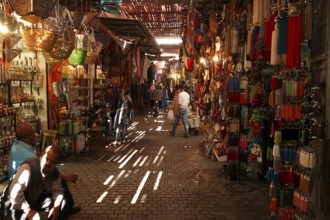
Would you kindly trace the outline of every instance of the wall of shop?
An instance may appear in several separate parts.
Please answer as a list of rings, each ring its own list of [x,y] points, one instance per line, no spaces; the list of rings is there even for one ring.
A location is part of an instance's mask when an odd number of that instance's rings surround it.
[[[330,3],[326,0],[317,0],[313,2],[313,8],[315,8],[313,16],[313,30],[312,53],[313,82],[320,87],[320,104],[321,108],[318,120],[319,126],[318,137],[314,140],[311,143],[318,156],[317,168],[315,171],[315,176],[311,199],[311,205],[314,213],[316,213],[316,219],[324,220],[329,219],[330,213],[330,205],[329,201],[330,189],[330,75],[330,71],[329,67],[330,63],[330,50],[329,46],[330,28]]]

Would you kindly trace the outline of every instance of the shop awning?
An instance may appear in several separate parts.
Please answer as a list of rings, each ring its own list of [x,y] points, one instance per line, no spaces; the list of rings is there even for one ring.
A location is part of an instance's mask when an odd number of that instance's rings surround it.
[[[159,55],[161,54],[161,52],[158,45],[153,36],[151,33],[141,21],[132,19],[122,18],[118,18],[100,17],[101,22],[106,26],[112,31],[119,37],[134,39],[136,41],[137,45],[140,49],[141,52]]]

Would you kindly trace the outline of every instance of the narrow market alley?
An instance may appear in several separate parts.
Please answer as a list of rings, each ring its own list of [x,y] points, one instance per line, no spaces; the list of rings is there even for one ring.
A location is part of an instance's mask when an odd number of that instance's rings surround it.
[[[71,219],[184,219],[270,219],[270,214],[267,206],[268,202],[267,183],[242,180],[242,184],[236,181],[226,180],[222,164],[206,157],[200,143],[205,135],[192,136],[183,139],[183,126],[179,125],[175,137],[168,135],[172,124],[164,112],[156,119],[152,115],[136,116],[128,129],[128,143],[114,147],[109,145],[110,141],[92,144],[91,152],[84,155],[80,155],[75,159],[71,158],[59,166],[63,172],[76,172],[79,176],[78,183],[69,185],[77,204],[81,206],[81,211],[71,216]]]

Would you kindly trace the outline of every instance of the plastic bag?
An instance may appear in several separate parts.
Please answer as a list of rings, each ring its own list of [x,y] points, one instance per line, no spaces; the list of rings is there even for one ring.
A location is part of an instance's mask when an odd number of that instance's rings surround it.
[[[174,120],[174,114],[173,110],[169,110],[167,115],[167,119],[172,120]]]

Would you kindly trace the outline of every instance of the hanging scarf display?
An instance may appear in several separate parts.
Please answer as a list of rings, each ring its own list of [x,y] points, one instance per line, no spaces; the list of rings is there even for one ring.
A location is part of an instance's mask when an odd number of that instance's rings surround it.
[[[231,34],[230,30],[227,30],[225,34],[225,56],[229,56],[231,51]]]
[[[252,62],[251,64],[251,62],[247,60],[247,53],[248,55],[247,50],[248,52],[247,47],[248,44],[246,42],[245,46],[244,57],[244,70],[247,71],[251,69]]]
[[[289,16],[288,21],[288,37],[287,42],[291,42],[287,46],[287,51],[286,66],[287,68],[298,67],[300,66],[301,58],[301,41],[302,23],[302,19],[301,15],[297,15],[299,16]]]
[[[264,12],[263,8],[264,0],[254,0],[253,5],[253,24],[257,26],[258,26],[263,23],[264,16]]]
[[[230,31],[231,35],[231,53],[234,54],[238,53],[238,49],[239,35],[238,31],[234,28],[236,27],[232,28],[231,33]]]
[[[275,15],[271,16],[267,22],[265,19],[264,26],[264,36],[263,34],[265,45],[265,49],[267,50],[271,50],[271,45],[272,33],[275,28],[275,20],[274,22]]]
[[[313,15],[312,3],[313,2],[309,1],[307,3],[305,15],[305,28],[304,26],[305,34],[305,39],[307,40],[311,40],[312,38],[312,27],[313,19],[312,21]]]
[[[287,52],[287,45],[288,27],[288,17],[287,13],[283,12],[279,18],[278,19],[278,30],[279,34],[278,39],[278,54],[286,54]]]
[[[246,51],[246,55],[252,55],[250,54],[251,48],[251,44],[252,34],[252,30],[253,29],[249,28],[247,35]]]
[[[140,78],[141,75],[141,62],[140,53],[140,49],[138,48],[136,48],[135,57],[136,60],[137,74]]]
[[[275,28],[273,32],[272,33],[272,39],[271,52],[271,56],[270,63],[271,65],[275,65],[280,64],[280,61],[278,53],[278,33],[279,35],[278,31],[278,27],[277,29],[278,25],[276,24],[275,23]]]
[[[259,58],[259,53],[256,49],[256,43],[258,42],[259,38],[259,27],[255,27],[252,32],[251,42],[251,46],[250,51],[251,49],[250,56],[250,60],[257,60],[258,56]]]

